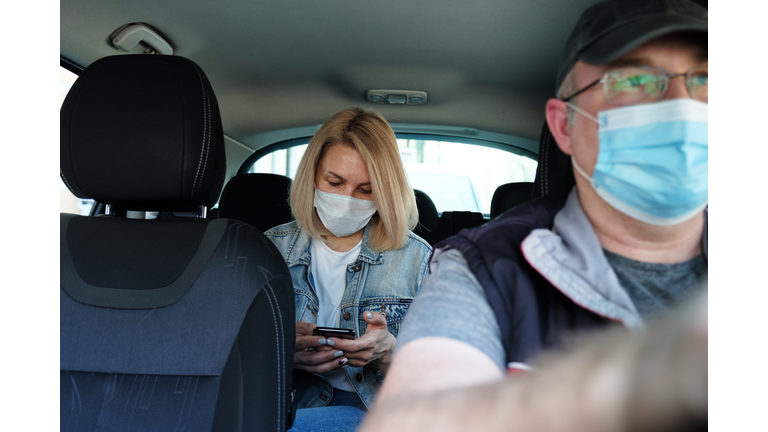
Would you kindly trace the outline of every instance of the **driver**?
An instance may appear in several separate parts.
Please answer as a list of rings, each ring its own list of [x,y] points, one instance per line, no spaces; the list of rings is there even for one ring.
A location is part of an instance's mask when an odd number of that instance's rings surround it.
[[[557,97],[546,102],[546,121],[560,150],[571,157],[576,185],[566,196],[550,196],[520,206],[481,227],[461,233],[436,246],[430,271],[400,330],[395,355],[380,395],[380,400],[410,392],[423,392],[499,380],[507,372],[529,369],[527,362],[540,351],[558,347],[568,333],[619,323],[629,329],[641,329],[646,321],[692,294],[707,274],[708,131],[707,121],[708,85],[707,9],[686,0],[620,0],[597,4],[584,11],[566,44],[557,73]]]

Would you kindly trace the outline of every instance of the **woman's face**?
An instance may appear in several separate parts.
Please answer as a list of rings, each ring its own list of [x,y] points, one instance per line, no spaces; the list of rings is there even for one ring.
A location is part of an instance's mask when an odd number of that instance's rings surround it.
[[[372,201],[373,198],[369,174],[365,162],[357,151],[345,145],[336,144],[327,149],[319,164],[316,174],[315,183],[317,189],[326,192],[353,197],[364,200]]]

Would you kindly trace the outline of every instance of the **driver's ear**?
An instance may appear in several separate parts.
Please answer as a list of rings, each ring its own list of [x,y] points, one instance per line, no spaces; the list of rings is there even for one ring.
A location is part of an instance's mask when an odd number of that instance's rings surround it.
[[[568,108],[565,102],[561,100],[552,98],[547,101],[545,113],[547,123],[552,134],[560,149],[567,155],[572,155],[571,139],[567,112]]]

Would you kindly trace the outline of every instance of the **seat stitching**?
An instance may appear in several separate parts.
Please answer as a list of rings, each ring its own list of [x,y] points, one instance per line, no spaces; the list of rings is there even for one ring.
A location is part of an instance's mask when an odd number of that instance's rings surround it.
[[[285,420],[285,414],[280,412],[286,400],[282,395],[283,384],[287,378],[284,366],[285,360],[285,348],[284,344],[285,338],[284,329],[282,325],[282,314],[280,308],[279,303],[271,285],[267,284],[268,292],[274,297],[278,316],[277,326],[279,330],[278,344],[279,362],[280,360],[279,369],[279,374],[281,369],[282,371],[283,383],[280,384],[278,397],[280,398],[279,409],[278,411],[280,418],[278,425],[278,430],[282,430],[281,426]]]
[[[63,174],[62,170],[60,168],[60,176],[63,180],[65,184],[69,190],[73,195],[77,196],[77,195],[73,190],[69,184],[67,180]]]
[[[544,189],[545,191],[546,173],[546,138],[540,142],[540,157],[542,168],[541,173],[540,190],[541,196],[545,196]]]
[[[282,349],[280,334],[279,330],[281,329],[282,319],[278,321],[272,299],[269,294],[275,294],[271,291],[271,287],[268,282],[264,287],[270,306],[272,310],[273,318],[276,322],[275,329],[276,333],[278,365],[278,401],[277,405],[278,425],[278,431],[282,430],[281,426],[284,420],[281,414],[282,402],[282,385],[284,381],[279,378],[281,377],[285,378],[282,370],[283,368],[281,355],[283,350]],[[279,313],[279,306],[278,311]]]
[[[201,150],[200,158],[191,193],[191,198],[196,198],[195,190],[200,172],[203,165],[204,153],[207,165],[207,151],[209,146],[208,134],[208,117],[210,114],[210,109],[208,105],[208,98],[204,83],[199,69],[195,64],[195,69],[199,77],[202,89],[205,114],[203,117],[204,124],[203,137],[203,147]]]
[[[207,166],[208,158],[210,151],[212,147],[212,131],[214,126],[212,117],[211,108],[211,101],[210,97],[207,93],[207,89],[205,89],[205,101],[206,107],[207,119],[210,125],[207,129],[207,140],[208,144],[206,148],[205,156],[205,160],[203,164],[203,172],[204,174]],[[202,178],[199,186],[198,191],[202,186]],[[197,68],[199,75],[201,69]]]
[[[547,143],[547,161],[548,173],[549,173],[551,166],[553,163],[553,157],[555,156],[550,155],[552,148],[554,144],[552,138],[551,133],[548,131],[546,139]],[[549,180],[552,180],[548,174],[547,180],[546,187],[546,192],[548,196],[553,193]],[[554,176],[555,174],[550,175]]]
[[[545,190],[544,185],[546,181],[546,136],[544,136],[540,143],[540,158],[542,166],[542,176],[540,184],[540,190],[541,196],[545,196],[544,190]]]

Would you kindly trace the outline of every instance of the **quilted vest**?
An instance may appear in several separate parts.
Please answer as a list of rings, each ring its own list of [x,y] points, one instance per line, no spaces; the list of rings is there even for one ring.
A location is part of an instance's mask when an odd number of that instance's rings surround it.
[[[545,197],[512,209],[484,225],[474,229],[461,231],[457,235],[437,244],[434,248],[454,248],[461,252],[468,263],[470,269],[484,290],[499,326],[508,364],[516,362],[525,363],[542,350],[555,348],[561,344],[565,336],[573,331],[590,329],[605,325],[611,321],[576,304],[538,273],[526,260],[521,249],[521,244],[532,230],[540,228],[551,229],[555,216],[565,204],[567,195]]]

